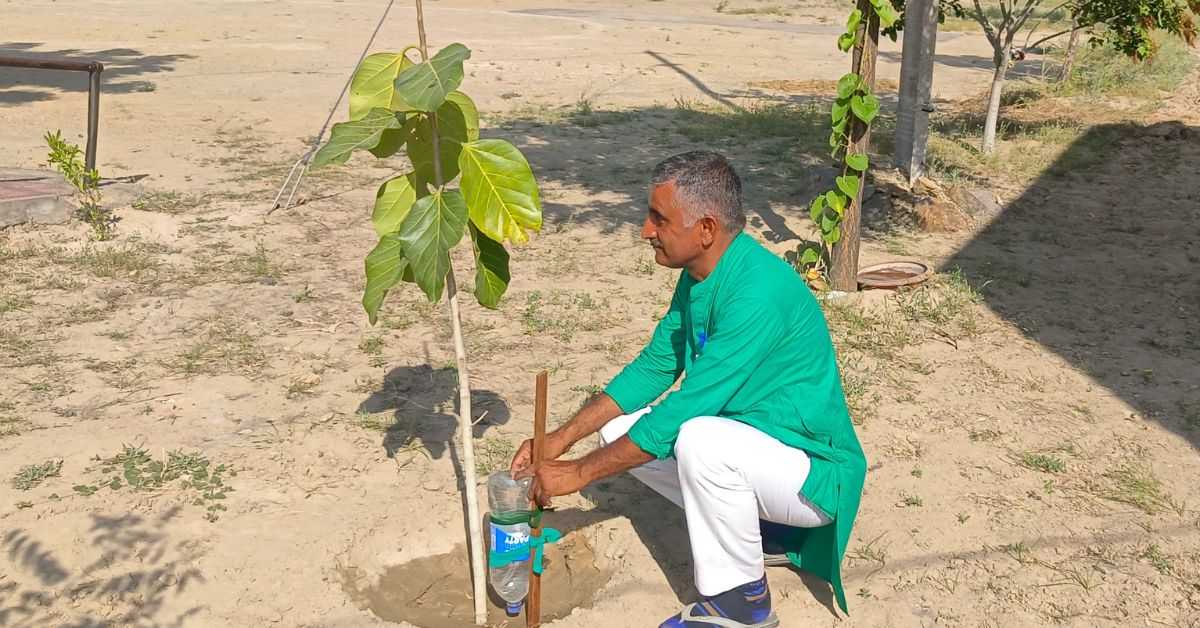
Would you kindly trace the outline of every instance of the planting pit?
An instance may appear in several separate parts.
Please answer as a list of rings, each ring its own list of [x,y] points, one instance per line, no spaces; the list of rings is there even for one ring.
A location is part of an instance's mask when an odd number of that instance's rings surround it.
[[[474,626],[474,606],[469,594],[471,587],[469,557],[466,548],[460,545],[448,553],[421,558],[388,567],[376,584],[362,586],[361,572],[354,568],[343,569],[344,587],[350,598],[382,619],[393,622],[405,621],[423,628],[466,628]],[[613,574],[596,567],[594,550],[582,535],[570,535],[558,544],[546,546],[542,582],[542,622],[546,623],[570,614],[574,609],[591,606],[597,593]],[[524,618],[509,618],[489,586],[488,625],[524,624]]]

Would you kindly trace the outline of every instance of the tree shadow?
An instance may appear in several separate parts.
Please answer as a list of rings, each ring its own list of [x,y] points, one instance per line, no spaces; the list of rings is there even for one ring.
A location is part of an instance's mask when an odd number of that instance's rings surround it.
[[[454,441],[458,423],[455,414],[458,409],[458,382],[456,370],[435,369],[427,363],[416,366],[404,366],[393,369],[384,377],[381,387],[359,404],[358,412],[375,414],[392,411],[392,422],[386,426],[382,444],[389,457],[394,457],[398,451],[415,446],[423,447],[432,459],[441,459],[449,450],[456,466],[458,462]],[[509,406],[497,392],[475,389],[471,394],[474,427],[473,436],[477,439],[484,437],[489,428],[507,423],[510,418]],[[456,467],[461,484],[462,472]]]
[[[30,628],[52,625],[84,628],[119,625],[149,625],[178,626],[203,608],[197,605],[172,618],[160,616],[168,600],[186,595],[190,583],[204,580],[194,565],[199,555],[185,542],[174,542],[162,531],[165,524],[178,515],[182,507],[176,506],[159,516],[150,519],[132,514],[109,516],[93,513],[89,532],[95,560],[77,569],[70,569],[29,530],[13,529],[0,538],[0,550],[8,559],[11,567],[3,570],[13,575],[0,583],[0,625],[16,628]],[[73,600],[91,599],[104,607],[101,616],[56,607],[55,599]]]
[[[1168,122],[1145,127],[1131,123],[1094,126],[1062,153],[1053,165],[945,265],[959,268],[995,312],[1138,410],[1141,417],[1155,422],[1200,447],[1200,300],[1200,128]]]
[[[38,60],[100,61],[105,67],[101,75],[101,93],[127,93],[153,91],[153,84],[146,76],[173,71],[178,62],[196,57],[188,54],[146,55],[137,50],[128,48],[116,48],[101,50],[64,49],[60,50],[40,50],[43,44],[28,42],[0,43],[0,54]],[[87,92],[89,87],[87,72],[80,72],[0,67],[0,104],[20,104],[52,99],[65,92]]]
[[[543,194],[543,211],[547,231],[563,224],[586,224],[607,233],[639,228],[645,217],[649,174],[656,163],[674,153],[701,148],[725,153],[743,179],[744,207],[751,226],[760,230],[763,239],[774,242],[796,241],[811,228],[807,210],[812,197],[831,189],[839,172],[829,153],[829,97],[803,94],[737,107],[679,101],[675,105],[613,111],[569,110],[518,111],[497,115],[499,123],[482,131],[485,136],[503,137],[519,145],[540,181],[566,191],[583,192],[568,199],[556,191]],[[884,114],[875,133],[878,161],[890,151],[894,116]]]

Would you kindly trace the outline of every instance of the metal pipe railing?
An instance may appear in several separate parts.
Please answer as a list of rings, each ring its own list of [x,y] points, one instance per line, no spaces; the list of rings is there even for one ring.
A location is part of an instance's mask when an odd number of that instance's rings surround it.
[[[99,114],[100,76],[104,69],[103,63],[93,61],[89,62],[65,60],[45,60],[17,57],[10,57],[0,56],[0,67],[7,67],[31,69],[41,69],[71,71],[84,71],[89,73],[88,127],[85,157],[86,167],[90,170],[95,169]]]

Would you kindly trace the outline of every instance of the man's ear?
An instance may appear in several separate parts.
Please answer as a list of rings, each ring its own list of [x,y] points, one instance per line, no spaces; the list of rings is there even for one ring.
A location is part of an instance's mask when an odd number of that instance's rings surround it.
[[[717,233],[720,228],[720,225],[714,216],[708,215],[700,218],[702,243],[706,248],[715,242]]]

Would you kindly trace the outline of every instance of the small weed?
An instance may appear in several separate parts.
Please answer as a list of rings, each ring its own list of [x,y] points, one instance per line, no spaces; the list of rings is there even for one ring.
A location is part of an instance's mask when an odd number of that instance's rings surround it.
[[[914,468],[910,473],[913,477],[918,478],[922,478],[923,474],[923,470],[919,468]]]
[[[923,501],[920,497],[914,496],[905,496],[902,501],[902,504],[906,507],[919,507],[923,506]]]
[[[609,327],[608,300],[598,301],[586,293],[568,293],[557,291],[544,294],[538,290],[527,295],[525,308],[522,314],[527,334],[551,333],[563,342],[570,342],[576,332],[583,331],[596,331]]]
[[[75,216],[92,228],[92,239],[99,241],[109,240],[113,237],[116,223],[120,220],[111,209],[103,206],[99,185],[101,178],[97,170],[87,168],[82,155],[83,151],[78,146],[63,139],[60,130],[52,134],[48,132],[43,136],[50,150],[47,159],[47,163],[63,174],[64,178],[76,188],[80,197],[80,206]]]
[[[0,315],[19,310],[28,306],[32,303],[32,299],[26,294],[5,293],[0,295]]]
[[[13,488],[24,491],[32,489],[48,478],[59,476],[63,460],[50,460],[43,463],[26,465],[21,468],[11,481]]]
[[[382,351],[384,347],[384,341],[382,335],[372,335],[362,338],[358,346],[359,350],[368,355],[379,355]]]
[[[874,570],[867,575],[868,578],[872,575],[885,567],[887,563],[887,558],[886,547],[878,547],[877,545],[883,537],[883,533],[863,546],[859,547],[854,550],[854,556],[858,559],[874,563],[878,565]]]
[[[1168,494],[1162,491],[1160,481],[1149,466],[1144,463],[1130,463],[1120,469],[1105,475],[1115,482],[1104,495],[1107,499],[1133,506],[1151,516],[1165,509],[1178,509]]]
[[[501,468],[505,468],[511,460],[516,448],[512,442],[505,438],[499,437],[486,439],[476,452],[476,469],[479,474],[486,476]]]
[[[306,282],[303,290],[293,296],[293,302],[298,303],[307,302],[313,299],[314,295],[311,289],[310,284]]]
[[[1163,574],[1169,574],[1175,570],[1174,564],[1174,560],[1170,555],[1163,553],[1156,544],[1150,544],[1139,553],[1139,557],[1147,559],[1156,570]]]
[[[213,374],[228,370],[257,373],[266,365],[266,354],[258,347],[258,336],[242,327],[238,322],[215,315],[201,320],[198,326],[189,332],[197,338],[165,365],[181,375]]]
[[[387,366],[387,362],[386,358],[379,357],[375,357],[370,359],[369,364],[372,367],[378,368]]]
[[[1032,555],[1030,550],[1024,541],[1000,546],[999,550],[1012,558],[1022,565],[1028,565],[1036,562]]]
[[[456,360],[446,360],[439,366],[439,370],[444,371],[457,373],[458,369],[458,365]]]
[[[957,519],[960,524],[964,524],[970,519],[970,515],[965,513],[957,513]]]
[[[30,501],[19,501],[14,504],[18,510],[23,509],[32,508],[34,505],[34,503]]]
[[[225,485],[223,476],[235,477],[238,473],[222,464],[210,469],[210,461],[199,454],[188,454],[178,450],[168,452],[165,460],[156,460],[144,449],[126,444],[121,453],[100,461],[100,477],[95,485],[84,484],[76,485],[73,489],[82,496],[89,496],[105,487],[115,491],[124,488],[137,492],[159,492],[170,488],[196,495],[191,504],[205,507],[207,520],[211,522],[218,520],[218,513],[227,509],[222,502],[233,488]]]
[[[520,93],[514,92],[506,92],[500,96],[503,100],[508,100],[520,97]]]
[[[315,391],[316,382],[305,378],[293,378],[284,386],[287,399],[295,399],[313,395]]]
[[[993,442],[999,439],[1002,435],[1001,431],[991,428],[980,430],[971,430],[969,433],[969,439],[973,442]]]
[[[868,588],[860,588],[858,592],[858,596],[864,599],[868,599],[873,596]]]
[[[1026,467],[1048,473],[1060,473],[1066,470],[1065,462],[1059,458],[1042,454],[1028,452],[1017,455],[1019,460]]]
[[[584,386],[575,386],[571,388],[572,391],[582,393],[589,398],[597,395],[604,391],[604,387],[597,384],[591,384]]]
[[[208,196],[197,195],[176,191],[164,191],[162,192],[150,192],[143,195],[133,204],[133,208],[144,211],[171,214],[178,214],[203,208],[212,201]]]

